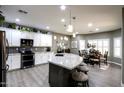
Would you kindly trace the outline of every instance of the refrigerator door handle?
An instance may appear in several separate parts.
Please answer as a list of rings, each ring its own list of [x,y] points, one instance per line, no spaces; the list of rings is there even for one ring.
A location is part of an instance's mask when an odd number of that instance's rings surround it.
[[[6,48],[6,55],[7,53],[6,57],[6,61],[8,59],[9,53],[9,43],[7,39],[6,40],[6,45],[7,43]]]
[[[9,69],[9,65],[7,63],[6,67],[6,71],[10,70]]]

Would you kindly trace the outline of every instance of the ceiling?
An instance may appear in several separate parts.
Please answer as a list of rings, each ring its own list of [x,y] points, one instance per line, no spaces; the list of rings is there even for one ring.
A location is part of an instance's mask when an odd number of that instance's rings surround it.
[[[60,6],[56,5],[2,5],[0,8],[0,9],[5,17],[6,21],[11,22],[15,22],[15,19],[19,17],[20,21],[18,24],[24,25],[31,26],[42,29],[46,29],[46,26],[48,26],[51,28],[48,30],[55,32],[64,34],[68,35],[72,35],[72,33],[66,31],[64,27],[64,24],[68,25],[69,23],[69,10],[71,9],[72,16],[76,17],[76,18],[75,22],[72,22],[72,24],[75,24],[75,31],[79,32],[79,34],[83,34],[96,33],[101,32],[114,30],[120,28],[121,28],[122,22],[122,7],[124,7],[124,6],[118,5],[80,5],[76,5],[66,6],[66,10],[65,11],[61,11],[60,8]],[[18,12],[20,9],[28,12],[28,14],[23,14]],[[92,27],[88,27],[88,23],[90,23],[90,22],[94,23]],[[66,22],[64,23],[61,22],[62,17],[63,18],[65,18]],[[99,31],[95,31],[96,28],[99,28]]]

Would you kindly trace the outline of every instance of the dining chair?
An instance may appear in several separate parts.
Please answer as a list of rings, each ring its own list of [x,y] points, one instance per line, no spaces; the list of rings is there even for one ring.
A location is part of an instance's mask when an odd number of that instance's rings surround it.
[[[90,64],[94,66],[94,64],[98,64],[100,68],[100,57],[99,53],[94,53],[92,54],[91,55],[89,59],[90,63]]]
[[[78,49],[79,56],[83,57],[82,56],[80,49],[79,51]]]
[[[104,57],[100,57],[100,62],[104,62],[107,66],[108,64],[107,60],[108,58],[108,51],[105,51],[104,55],[102,56]]]

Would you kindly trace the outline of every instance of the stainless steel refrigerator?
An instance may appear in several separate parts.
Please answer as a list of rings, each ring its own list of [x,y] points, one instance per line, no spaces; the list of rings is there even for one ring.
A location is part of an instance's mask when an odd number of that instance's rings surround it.
[[[0,87],[6,87],[6,75],[7,71],[9,68],[9,67],[6,63],[6,62],[8,58],[8,48],[9,50],[8,43],[6,37],[5,31],[0,31]]]

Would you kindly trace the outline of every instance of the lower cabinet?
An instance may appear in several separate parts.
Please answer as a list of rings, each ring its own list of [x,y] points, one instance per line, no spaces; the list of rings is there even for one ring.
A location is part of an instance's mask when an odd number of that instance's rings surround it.
[[[12,55],[9,55],[7,60],[6,63],[7,64],[9,65],[9,70],[12,70]]]
[[[14,54],[9,54],[9,56],[7,62],[6,62],[9,66],[9,70],[20,69],[21,65],[21,54],[20,53],[16,53]],[[35,53],[35,65],[44,64],[44,63],[48,63],[48,59],[50,58],[51,54],[51,52],[40,52],[38,53],[39,52]]]
[[[45,52],[46,53],[42,52],[40,53],[35,53],[35,64],[38,65],[36,64],[41,64],[48,63],[48,59],[50,58],[51,53],[47,52],[49,53]]]
[[[21,55],[19,54],[13,54],[12,59],[12,69],[19,69],[21,65]]]
[[[39,53],[35,53],[35,65],[41,64],[41,54]]]
[[[20,67],[21,62],[21,58],[20,54],[10,54],[7,60],[6,64],[10,65],[9,66],[9,70],[19,69]]]

